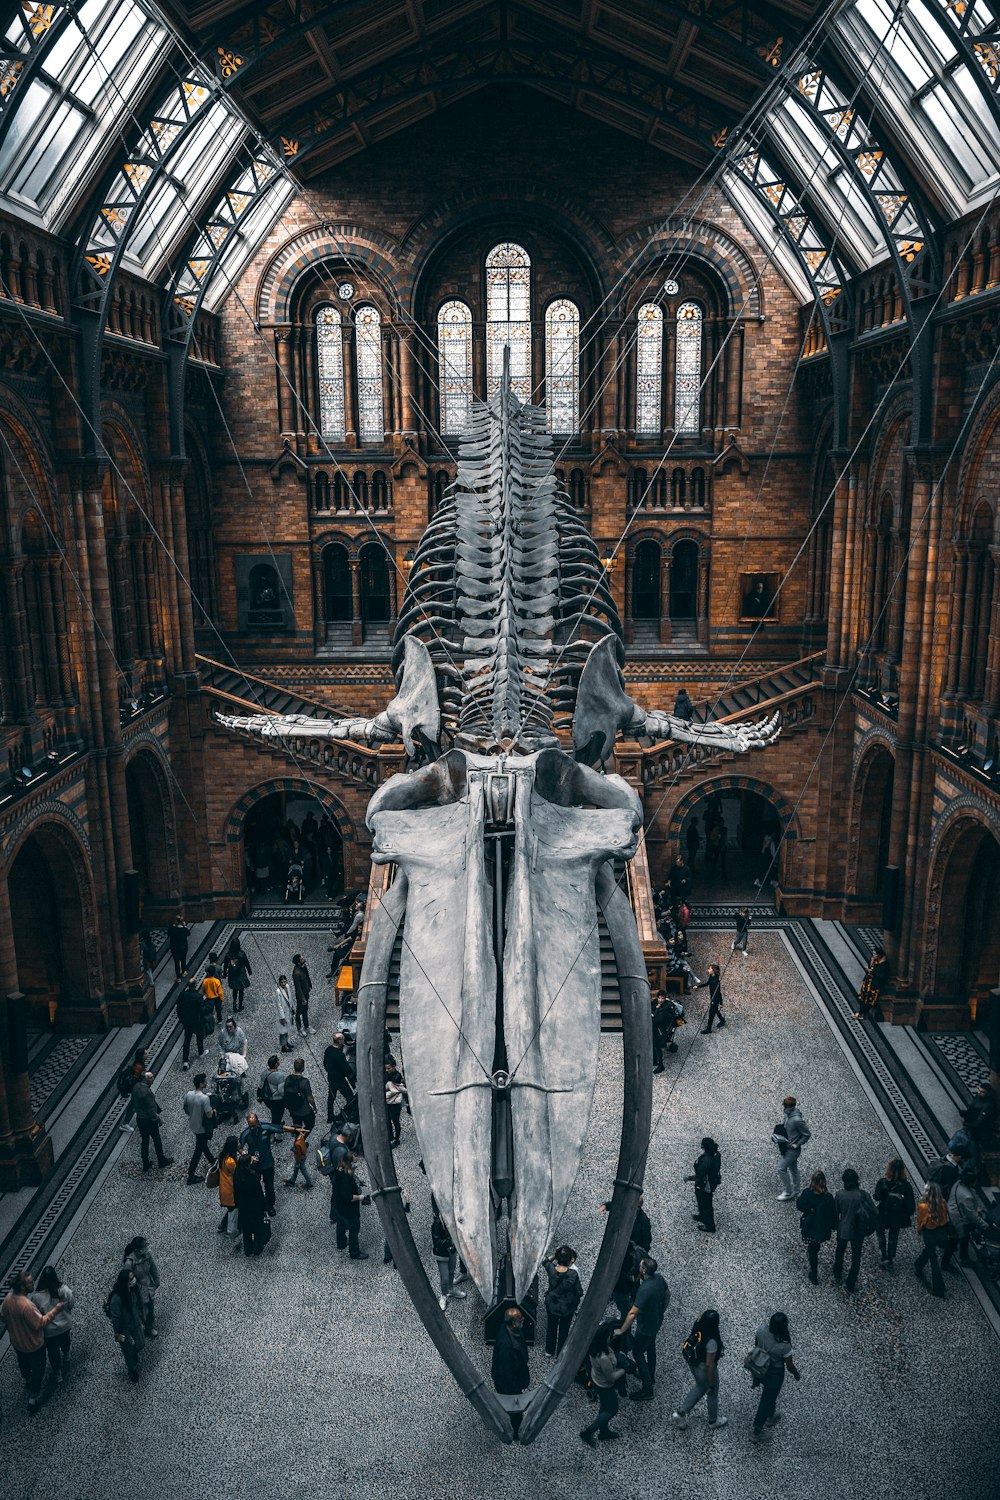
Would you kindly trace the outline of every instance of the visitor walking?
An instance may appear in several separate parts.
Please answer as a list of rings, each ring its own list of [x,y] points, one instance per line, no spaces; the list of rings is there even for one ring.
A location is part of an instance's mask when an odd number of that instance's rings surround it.
[[[566,1244],[554,1250],[542,1263],[549,1281],[545,1296],[546,1321],[545,1354],[550,1358],[558,1356],[568,1336],[573,1319],[584,1294],[579,1274],[576,1269],[577,1252]]]
[[[639,1269],[639,1283],[635,1293],[633,1304],[617,1332],[621,1336],[633,1328],[633,1341],[632,1352],[641,1381],[641,1390],[631,1393],[633,1400],[653,1400],[656,1369],[656,1342],[670,1299],[669,1289],[663,1276],[658,1272],[656,1259],[647,1256],[642,1259]]]
[[[748,956],[748,946],[751,923],[751,915],[747,906],[741,906],[738,911],[735,920],[736,936],[732,945],[732,952],[740,951],[744,959]]]
[[[135,1111],[135,1102],[132,1096],[135,1083],[144,1077],[146,1069],[147,1049],[139,1047],[135,1052],[131,1061],[123,1065],[118,1074],[117,1083],[118,1092],[127,1102],[118,1127],[122,1132],[131,1133],[135,1127],[129,1122]]]
[[[188,1072],[190,1065],[190,1049],[192,1040],[197,1040],[198,1056],[204,1055],[204,1031],[202,1025],[202,996],[200,987],[195,979],[189,977],[179,992],[176,1004],[177,1015],[183,1029],[182,1070]]]
[[[721,1154],[717,1144],[712,1137],[703,1137],[701,1143],[701,1153],[694,1163],[694,1172],[684,1180],[694,1183],[697,1211],[692,1217],[702,1231],[715,1234],[716,1230],[713,1196],[721,1181]]]
[[[266,1069],[261,1073],[257,1091],[257,1100],[266,1106],[269,1112],[271,1125],[281,1127],[285,1111],[284,1094],[286,1075],[281,1068],[278,1056],[274,1054],[268,1058]]]
[[[245,1257],[260,1256],[270,1237],[270,1224],[267,1216],[265,1195],[259,1174],[247,1155],[239,1156],[233,1180],[234,1197],[238,1214],[239,1228],[242,1234],[243,1249]]]
[[[859,991],[856,1010],[853,1014],[854,1019],[871,1020],[877,1018],[877,1008],[881,993],[889,982],[889,961],[882,947],[875,949],[869,960]]]
[[[193,1087],[184,1097],[183,1105],[195,1142],[187,1173],[187,1184],[191,1185],[204,1181],[204,1176],[195,1172],[203,1155],[211,1168],[216,1165],[209,1146],[209,1141],[214,1113],[206,1088],[207,1078],[203,1072],[194,1077]]]
[[[942,1300],[947,1296],[938,1258],[939,1252],[946,1248],[949,1235],[948,1211],[940,1186],[934,1182],[928,1182],[916,1209],[916,1227],[924,1246],[914,1262],[914,1271],[919,1280],[924,1280],[924,1268],[929,1262],[931,1270],[931,1294]]]
[[[174,963],[175,971],[175,980],[180,981],[186,972],[187,964],[187,958],[191,929],[179,912],[173,919],[167,930],[169,950]]]
[[[312,983],[307,964],[301,953],[294,955],[293,962],[292,980],[295,998],[295,1029],[302,1034],[309,1034],[314,1030],[309,1024],[309,999]]]
[[[809,1186],[798,1195],[796,1206],[801,1215],[800,1226],[801,1236],[806,1245],[809,1270],[809,1281],[814,1285],[818,1285],[818,1258],[820,1246],[830,1241],[837,1227],[839,1219],[838,1209],[833,1195],[829,1192],[825,1174],[820,1170],[812,1174]]]
[[[15,1275],[10,1289],[0,1306],[0,1320],[4,1325],[16,1357],[20,1373],[27,1387],[29,1411],[35,1411],[40,1402],[46,1364],[45,1332],[59,1314],[63,1304],[56,1302],[43,1314],[31,1299],[35,1283],[30,1275],[23,1272]]]
[[[202,992],[206,1000],[211,1004],[216,1024],[221,1026],[223,1018],[224,992],[217,964],[217,954],[211,954],[201,985]]]
[[[773,1429],[780,1417],[776,1410],[777,1402],[784,1380],[786,1369],[798,1383],[801,1377],[792,1358],[792,1344],[787,1315],[780,1311],[772,1314],[768,1322],[756,1329],[754,1349],[744,1363],[752,1362],[756,1349],[761,1351],[761,1372],[758,1376],[756,1363],[751,1366],[754,1386],[761,1385],[761,1392],[752,1428],[752,1439],[761,1440],[765,1427]]]
[[[238,1233],[238,1224],[234,1185],[235,1172],[239,1159],[239,1144],[235,1135],[228,1135],[218,1154],[215,1171],[219,1174],[217,1187],[220,1207],[223,1211],[217,1233]]]
[[[316,1121],[316,1103],[310,1082],[306,1076],[304,1059],[298,1057],[294,1059],[292,1073],[286,1077],[284,1087],[284,1102],[292,1122],[296,1127],[311,1130]]]
[[[778,1196],[778,1201],[793,1201],[800,1193],[799,1161],[802,1149],[811,1138],[811,1133],[798,1106],[795,1096],[787,1095],[783,1101],[783,1117],[771,1135],[779,1153],[777,1172],[781,1190]]]
[[[905,1166],[901,1159],[894,1157],[888,1162],[884,1175],[875,1183],[873,1197],[878,1209],[877,1237],[883,1270],[893,1270],[900,1231],[911,1224],[915,1210],[915,1200],[912,1186],[908,1179]]]
[[[139,1371],[140,1357],[145,1345],[142,1312],[137,1280],[133,1271],[126,1265],[120,1271],[106,1304],[106,1312],[111,1321],[114,1338],[121,1352],[131,1383],[138,1383],[140,1376]]]
[[[591,1344],[588,1358],[591,1383],[599,1401],[598,1411],[593,1421],[580,1431],[580,1438],[592,1448],[597,1440],[607,1441],[619,1438],[622,1434],[609,1426],[620,1409],[619,1393],[626,1378],[626,1372],[611,1341],[614,1334],[614,1323],[608,1320],[599,1327]]]
[[[289,1040],[289,1030],[293,1008],[293,1004],[287,976],[279,975],[275,991],[275,1003],[278,1027],[279,1049],[283,1054],[294,1050]]]
[[[156,1327],[155,1308],[156,1293],[160,1285],[159,1273],[145,1237],[137,1235],[126,1245],[124,1253],[124,1266],[134,1274],[141,1309],[144,1335],[148,1338],[158,1338],[158,1332]]]
[[[295,1131],[292,1146],[292,1155],[293,1167],[291,1176],[285,1179],[285,1187],[293,1188],[297,1179],[301,1175],[303,1182],[303,1186],[306,1191],[311,1191],[313,1186],[308,1170],[308,1130],[300,1126]]]
[[[142,1170],[148,1172],[151,1168],[149,1154],[150,1144],[154,1148],[158,1166],[162,1168],[173,1164],[174,1158],[165,1154],[160,1136],[159,1121],[161,1110],[152,1091],[153,1073],[148,1071],[133,1084],[132,1096],[138,1129],[140,1133]]]
[[[974,1167],[967,1165],[962,1168],[959,1178],[953,1186],[947,1202],[949,1221],[949,1236],[941,1261],[942,1270],[950,1270],[953,1257],[957,1249],[960,1265],[967,1266],[972,1264],[969,1252],[970,1238],[973,1230],[982,1225],[975,1192],[977,1174]]]
[[[62,1383],[65,1363],[69,1356],[72,1337],[72,1311],[75,1299],[73,1290],[63,1282],[56,1268],[48,1264],[40,1274],[35,1289],[30,1295],[31,1300],[43,1317],[55,1309],[55,1315],[44,1327],[44,1348],[55,1384]]]
[[[691,1371],[694,1384],[686,1397],[672,1413],[672,1422],[683,1431],[688,1425],[686,1417],[702,1399],[706,1399],[708,1426],[714,1429],[725,1427],[729,1419],[718,1414],[719,1362],[725,1351],[720,1329],[719,1312],[713,1309],[706,1309],[694,1325],[682,1348],[682,1354]]]
[[[856,1286],[860,1269],[864,1239],[876,1229],[878,1221],[878,1210],[870,1195],[860,1187],[858,1172],[848,1167],[842,1174],[842,1189],[836,1193],[835,1200],[838,1216],[835,1257],[832,1278],[838,1284],[842,1279],[847,1248],[851,1249],[851,1266],[843,1285],[848,1293],[852,1293]]]
[[[711,963],[708,967],[706,978],[693,986],[695,990],[708,985],[710,1002],[706,1023],[701,1034],[710,1034],[716,1019],[720,1028],[725,1027],[726,1019],[723,1013],[723,997],[721,987],[721,973],[719,963]]]
[[[235,1017],[229,1016],[224,1025],[219,1027],[217,1035],[217,1041],[220,1053],[225,1054],[233,1053],[245,1059],[248,1055],[248,1039],[241,1026],[237,1025]]]
[[[404,1106],[408,1101],[403,1077],[391,1058],[384,1065],[385,1082],[384,1086],[388,1127],[391,1148],[394,1149],[401,1144],[401,1118]]]
[[[458,1264],[458,1254],[449,1230],[440,1214],[438,1206],[432,1194],[431,1202],[432,1212],[431,1235],[432,1251],[438,1268],[440,1292],[438,1300],[442,1311],[446,1310],[448,1301],[452,1299],[465,1300],[466,1294],[458,1289],[456,1285]]]
[[[241,934],[236,932],[231,939],[223,963],[223,976],[227,978],[232,995],[234,1012],[241,1012],[244,1008],[244,999],[252,973],[252,968],[248,957],[241,944]]]

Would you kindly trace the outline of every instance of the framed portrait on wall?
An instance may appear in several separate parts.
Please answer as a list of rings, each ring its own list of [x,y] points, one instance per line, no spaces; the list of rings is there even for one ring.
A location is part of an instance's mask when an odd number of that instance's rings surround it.
[[[753,572],[740,574],[740,621],[759,623],[764,621],[775,622],[778,618],[778,590],[781,577],[776,573]]]

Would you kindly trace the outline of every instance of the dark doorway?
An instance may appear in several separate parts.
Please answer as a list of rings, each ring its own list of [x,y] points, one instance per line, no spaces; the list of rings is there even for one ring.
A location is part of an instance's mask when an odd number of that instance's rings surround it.
[[[686,815],[681,833],[681,849],[693,867],[695,882],[693,897],[695,904],[729,903],[735,900],[771,902],[774,884],[779,881],[782,861],[781,824],[775,808],[767,798],[753,791],[736,788],[727,788],[721,791],[707,793]],[[777,854],[766,851],[765,846],[768,837],[773,841]]]
[[[636,545],[632,566],[632,618],[636,620],[658,620],[660,616],[660,582],[661,552],[659,544],[652,540],[642,540]]]
[[[83,902],[73,862],[60,836],[44,828],[29,836],[18,852],[8,876],[12,926],[19,987],[28,1000],[35,1025],[47,1025],[54,1021],[59,1004],[84,1005],[90,1001]]]
[[[277,791],[263,798],[250,809],[242,826],[247,886],[254,902],[284,904],[290,868],[295,864],[301,868],[305,900],[319,903],[343,891],[343,846],[340,832],[327,811],[304,785],[301,792]]]
[[[160,784],[146,752],[139,752],[126,767],[125,775],[133,864],[138,874],[143,921],[148,922],[158,915],[155,909],[159,904],[164,910],[158,914],[163,916],[166,909],[174,905],[176,893],[171,890],[167,858],[167,835],[166,816]]]
[[[675,543],[672,554],[670,573],[670,617],[675,620],[689,620],[696,618],[697,608],[698,561],[698,544],[690,539]]]
[[[351,580],[347,548],[341,543],[330,543],[323,551],[324,585],[326,619],[330,622],[350,622],[353,617]]]
[[[389,622],[391,618],[391,598],[388,565],[385,550],[380,546],[371,543],[360,550],[360,573],[362,620],[366,624],[380,624]]]

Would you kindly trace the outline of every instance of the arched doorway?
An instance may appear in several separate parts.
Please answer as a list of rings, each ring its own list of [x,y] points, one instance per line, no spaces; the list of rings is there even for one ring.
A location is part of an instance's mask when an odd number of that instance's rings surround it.
[[[708,789],[685,810],[680,828],[680,846],[695,874],[694,900],[698,903],[771,900],[774,885],[780,881],[782,857],[782,821],[774,804],[762,793],[734,786]],[[764,852],[767,838],[773,841],[776,854]]]
[[[854,833],[857,851],[857,874],[855,887],[857,900],[874,903],[883,900],[884,873],[888,858],[894,778],[894,758],[886,748],[878,748],[868,760],[863,771],[864,780],[857,808],[857,819]]]
[[[138,752],[125,767],[125,778],[133,863],[138,874],[142,921],[147,924],[175,905],[177,895],[171,875],[168,851],[171,832],[168,827],[169,805],[165,803],[165,790],[149,752]]]
[[[305,900],[319,901],[342,894],[344,871],[343,841],[336,824],[316,797],[304,785],[301,790],[277,790],[262,798],[251,807],[243,822],[242,835],[247,884],[255,902],[283,903],[289,868],[294,861],[302,866],[305,884]]]
[[[940,878],[941,912],[937,938],[937,976],[934,998],[944,1001],[965,1002],[977,995],[981,1000],[1000,983],[1000,843],[986,827],[970,822],[954,844]]]
[[[391,597],[389,571],[385,548],[376,544],[369,544],[361,548],[359,555],[360,567],[361,614],[366,638],[388,634],[385,627],[391,619]]]
[[[670,572],[670,615],[672,620],[695,620],[697,611],[698,559],[699,551],[697,542],[687,539],[677,542],[673,547]]]
[[[660,617],[660,586],[661,552],[660,545],[655,540],[645,539],[638,542],[634,550],[632,566],[631,614],[634,621],[658,621]]]
[[[84,1007],[92,1000],[84,903],[90,898],[81,889],[77,871],[62,831],[44,824],[24,840],[7,875],[18,986],[27,999],[35,1025],[46,1026],[54,1022],[58,1007]]]

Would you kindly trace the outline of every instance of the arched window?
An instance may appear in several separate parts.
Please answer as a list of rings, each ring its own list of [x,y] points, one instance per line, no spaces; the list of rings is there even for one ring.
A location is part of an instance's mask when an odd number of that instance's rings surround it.
[[[380,314],[375,306],[365,305],[358,309],[356,317],[356,352],[359,420],[359,439],[363,442],[381,442],[384,438],[384,421]]]
[[[675,387],[674,392],[674,428],[678,434],[695,435],[700,433],[700,390],[701,380],[703,313],[699,304],[685,301],[677,310]]]
[[[697,610],[698,560],[698,545],[694,540],[677,541],[673,548],[670,571],[670,614],[672,619],[695,619]]]
[[[555,434],[571,434],[577,430],[579,423],[579,377],[578,372],[579,312],[574,302],[560,298],[548,307],[545,319],[546,353],[547,427],[549,432]]]
[[[335,306],[323,306],[316,313],[317,360],[320,428],[323,439],[342,442],[346,436],[343,352],[340,312]]]
[[[380,544],[369,544],[362,547],[359,554],[360,562],[360,589],[362,618],[365,624],[382,623],[391,620],[391,600],[389,576],[385,548]]]
[[[632,567],[631,614],[633,620],[655,620],[660,618],[661,547],[655,540],[642,540],[636,545]]]
[[[468,425],[472,398],[472,312],[466,303],[454,300],[444,303],[438,314],[438,351],[440,371],[440,398],[441,432],[445,436],[461,434]]]
[[[353,614],[352,591],[347,547],[339,543],[329,543],[322,553],[326,620],[330,622],[350,622]]]
[[[640,306],[637,314],[636,389],[636,430],[638,434],[659,436],[661,429],[661,391],[662,369],[663,317],[661,308],[652,302]]]
[[[523,401],[530,400],[531,382],[530,259],[522,246],[506,242],[495,246],[486,258],[487,306],[487,397],[495,395],[502,377],[504,346],[510,345],[511,386],[515,394]]]

